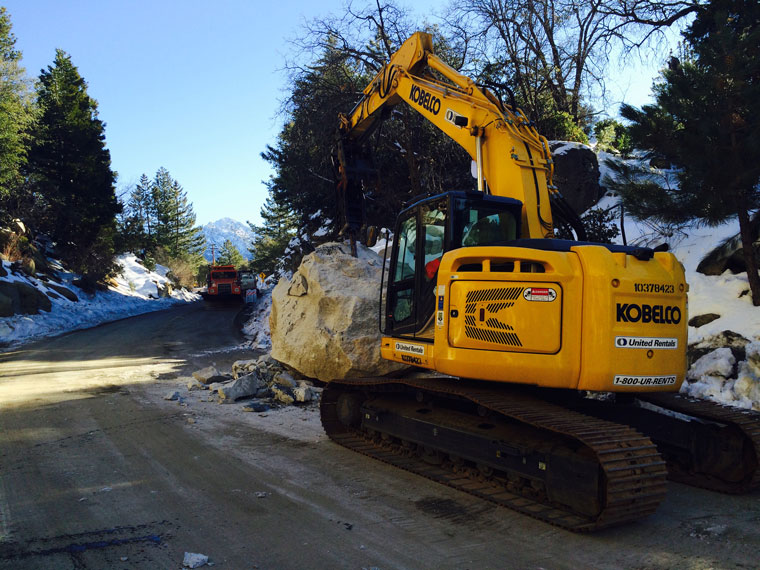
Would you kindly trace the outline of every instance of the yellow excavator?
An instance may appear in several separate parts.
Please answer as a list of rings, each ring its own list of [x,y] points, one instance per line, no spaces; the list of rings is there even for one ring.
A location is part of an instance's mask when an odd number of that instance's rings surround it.
[[[686,371],[688,289],[682,264],[671,253],[650,248],[554,239],[553,210],[570,217],[552,180],[553,165],[548,144],[519,109],[455,70],[434,54],[431,35],[417,32],[406,41],[371,82],[353,111],[339,118],[337,157],[338,189],[347,231],[356,231],[362,223],[361,198],[372,171],[367,162],[366,142],[392,106],[405,102],[469,152],[476,169],[478,190],[445,192],[420,198],[404,209],[397,218],[387,277],[381,288],[382,357],[436,373],[329,381],[320,403],[323,426],[333,440],[352,449],[575,532],[590,531],[635,520],[653,513],[666,494],[666,478],[733,494],[748,491],[760,485],[760,415],[677,396]]]

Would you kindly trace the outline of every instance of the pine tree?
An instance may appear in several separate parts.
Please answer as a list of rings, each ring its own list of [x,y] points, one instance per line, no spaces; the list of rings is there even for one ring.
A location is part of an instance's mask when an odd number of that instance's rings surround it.
[[[115,175],[111,169],[110,154],[105,145],[104,125],[98,118],[97,103],[87,93],[87,84],[71,61],[71,57],[61,50],[57,50],[54,63],[41,73],[37,95],[40,117],[33,130],[33,143],[30,150],[28,168],[29,177],[42,205],[39,227],[56,242],[59,255],[77,270],[95,279],[103,275],[108,271],[113,251],[113,239],[115,232],[115,216],[120,210],[114,189]]]
[[[641,193],[634,184],[627,193],[628,212],[635,208],[643,215],[670,222],[693,220],[712,225],[734,218],[738,218],[746,267],[754,305],[760,305],[760,277],[753,247],[755,229],[749,213],[760,207],[760,61],[756,54],[760,39],[760,4],[755,0],[716,0],[700,8],[694,21],[683,35],[692,53],[682,62],[674,58],[663,74],[663,82],[655,86],[656,104],[645,106],[640,110],[625,105],[621,110],[622,116],[632,122],[629,132],[637,148],[650,149],[655,157],[677,167],[679,184],[675,189],[653,187],[650,182]]]
[[[27,161],[28,143],[27,130],[31,123],[33,115],[29,90],[21,62],[22,53],[15,48],[16,39],[13,33],[10,17],[5,8],[0,5],[0,217],[21,215],[24,210],[20,187],[22,183],[21,169]]]
[[[251,270],[257,273],[262,272],[269,274],[273,273],[278,262],[283,255],[290,241],[295,236],[297,225],[297,218],[287,205],[276,202],[269,196],[261,210],[261,216],[264,222],[262,226],[256,226],[248,221],[249,225],[256,236],[249,251],[253,255],[249,265]]]
[[[160,167],[157,171],[150,185],[150,207],[154,222],[154,231],[155,247],[168,248],[170,242],[171,236],[170,222],[172,217],[172,206],[171,202],[172,188],[175,182],[166,168]]]
[[[152,198],[152,184],[146,175],[142,174],[139,183],[132,187],[126,201],[123,205],[123,212],[119,219],[119,228],[121,248],[125,251],[130,251],[144,256],[155,249],[156,244],[154,235],[155,221],[155,210]]]
[[[217,265],[232,265],[239,268],[245,264],[245,258],[230,240],[225,240],[223,245],[219,252],[217,259]]]
[[[150,249],[155,246],[155,205],[152,199],[152,185],[150,180],[144,172],[140,178],[138,183],[134,188],[130,196],[128,207],[141,231],[143,239],[143,249]]]
[[[150,191],[151,203],[148,209],[148,220],[154,217],[153,228],[156,245],[163,248],[170,257],[192,259],[201,255],[205,247],[205,238],[200,227],[196,226],[196,218],[192,205],[187,199],[186,193],[178,182],[172,178],[167,169],[161,167],[157,172]]]
[[[192,204],[188,201],[186,193],[175,180],[171,190],[171,213],[169,225],[170,229],[170,237],[169,250],[175,257],[200,257],[205,249],[205,237],[200,227],[196,225],[196,217]]]

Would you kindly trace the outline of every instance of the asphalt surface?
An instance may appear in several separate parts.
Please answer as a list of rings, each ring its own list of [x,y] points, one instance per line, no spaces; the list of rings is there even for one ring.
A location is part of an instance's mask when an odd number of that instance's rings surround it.
[[[217,568],[477,569],[482,568],[758,568],[760,564],[760,494],[725,496],[672,483],[658,512],[644,521],[590,535],[572,534],[342,449],[323,436],[313,407],[286,416],[275,411],[260,417],[196,398],[187,407],[164,401],[161,394],[178,387],[179,378],[212,362],[221,368],[255,354],[234,347],[241,341],[234,321],[240,307],[199,303],[125,320],[39,342],[0,355],[0,568],[46,569],[181,568],[184,552],[205,553]]]

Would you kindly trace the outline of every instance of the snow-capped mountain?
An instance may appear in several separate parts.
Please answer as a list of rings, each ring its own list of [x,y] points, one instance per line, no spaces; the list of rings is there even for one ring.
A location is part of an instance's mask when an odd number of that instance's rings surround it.
[[[216,221],[208,223],[202,227],[206,240],[207,246],[204,256],[207,261],[212,261],[211,244],[215,245],[217,253],[227,239],[231,242],[246,259],[250,259],[251,255],[248,250],[254,237],[254,234],[248,225],[233,219],[226,217]]]

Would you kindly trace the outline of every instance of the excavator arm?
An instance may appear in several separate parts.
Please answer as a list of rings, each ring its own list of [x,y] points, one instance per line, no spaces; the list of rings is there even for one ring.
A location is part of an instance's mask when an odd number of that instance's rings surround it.
[[[522,202],[522,238],[553,238],[553,225],[550,199],[561,201],[561,197],[552,183],[553,164],[547,140],[536,131],[520,109],[503,104],[489,89],[476,85],[472,79],[459,73],[434,54],[431,34],[417,32],[407,40],[365,89],[362,98],[349,114],[340,116],[338,148],[339,186],[349,200],[356,202],[362,178],[369,172],[361,147],[394,105],[404,101],[466,150],[477,166],[478,190],[483,193],[516,199]],[[563,214],[568,215],[567,207],[563,205]]]

